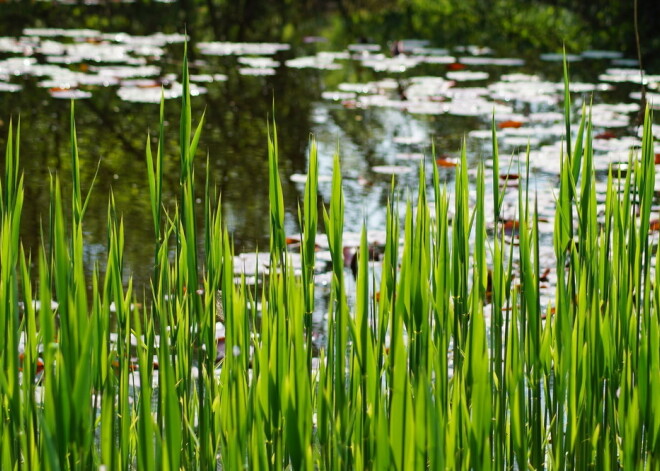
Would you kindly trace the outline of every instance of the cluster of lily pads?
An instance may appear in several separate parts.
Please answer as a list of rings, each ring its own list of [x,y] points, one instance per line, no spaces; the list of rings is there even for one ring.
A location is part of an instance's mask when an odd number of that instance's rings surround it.
[[[142,102],[159,102],[162,88],[167,99],[181,97],[182,89],[181,84],[177,82],[175,74],[162,74],[162,68],[158,63],[162,58],[168,45],[183,43],[186,39],[186,35],[157,33],[147,36],[134,36],[123,33],[102,33],[98,31],[85,29],[37,28],[27,28],[19,38],[0,38],[0,53],[10,56],[0,61],[0,91],[17,92],[23,88],[19,82],[27,78],[36,78],[38,86],[47,89],[53,98],[78,99],[90,98],[94,89],[100,87],[116,87],[118,95],[124,100]],[[204,87],[193,85],[190,94],[195,95],[206,92]],[[224,76],[217,74],[211,80],[225,80]],[[206,76],[199,81],[206,81]]]
[[[427,40],[394,41],[389,49],[377,44],[352,44],[341,50],[319,50],[312,55],[291,56],[297,53],[286,43],[260,43],[205,42],[195,45],[203,58],[194,64],[202,73],[190,74],[190,96],[203,94],[216,83],[227,80],[229,67],[236,67],[240,76],[272,76],[282,68],[317,70],[322,77],[349,67],[366,69],[374,79],[360,83],[321,81],[326,84],[313,109],[320,152],[320,190],[328,199],[332,153],[339,135],[344,155],[355,160],[345,168],[349,219],[359,222],[362,214],[369,214],[369,229],[382,229],[386,218],[381,203],[392,175],[411,185],[420,164],[428,171],[437,166],[442,177],[451,180],[458,163],[458,147],[441,149],[433,158],[428,146],[433,137],[443,133],[433,124],[435,119],[475,119],[465,132],[470,143],[468,150],[472,178],[476,176],[476,162],[484,159],[487,178],[494,171],[488,157],[492,135],[490,127],[494,115],[499,147],[511,155],[500,162],[501,186],[509,191],[504,192],[501,222],[489,217],[490,228],[502,225],[515,234],[518,226],[517,202],[519,186],[531,184],[539,197],[540,231],[549,238],[552,232],[556,189],[561,166],[562,139],[566,132],[562,109],[564,84],[527,71],[524,59],[496,57],[490,48],[474,46],[446,49],[431,46]],[[158,33],[146,36],[55,28],[27,28],[19,38],[0,38],[0,92],[20,92],[25,77],[33,78],[55,98],[75,99],[90,98],[97,87],[114,87],[121,100],[148,103],[182,96],[183,87],[175,74],[164,73],[161,63],[171,45],[183,43],[186,35]],[[598,61],[604,68],[592,81],[569,83],[569,91],[581,102],[590,102],[596,188],[601,204],[605,190],[607,170],[614,168],[625,176],[630,151],[641,147],[641,132],[632,126],[640,110],[640,84],[646,85],[645,98],[652,108],[660,105],[660,75],[642,74],[633,61],[614,51],[589,51],[565,56],[568,63]],[[338,113],[362,119],[365,112],[375,112],[384,130],[374,147],[377,161],[366,164],[361,157],[360,143],[353,143],[343,132],[344,123],[337,121]],[[253,254],[241,254],[236,270],[256,279],[258,271],[269,267],[252,261]],[[612,103],[608,97],[622,87],[632,102]],[[541,251],[548,267],[554,260],[550,244],[544,244]],[[540,54],[539,59],[550,63],[561,59],[561,54]],[[305,174],[292,174],[289,179],[301,186],[306,180]],[[530,168],[529,182],[519,169]],[[350,230],[357,231],[359,223],[349,223]],[[554,282],[551,275],[547,286],[550,291]],[[569,131],[574,135],[579,129],[574,125]],[[383,246],[382,240],[371,243]]]

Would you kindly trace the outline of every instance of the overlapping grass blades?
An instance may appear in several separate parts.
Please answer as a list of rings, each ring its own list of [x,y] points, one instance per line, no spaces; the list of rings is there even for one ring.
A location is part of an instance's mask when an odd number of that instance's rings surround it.
[[[525,182],[518,195],[518,245],[500,226],[499,154],[493,125],[493,162],[494,234],[489,238],[485,201],[490,197],[482,164],[474,182],[469,181],[465,149],[451,191],[441,184],[437,167],[429,180],[421,166],[416,202],[391,200],[387,208],[387,236],[377,281],[364,229],[358,253],[355,302],[349,305],[345,284],[343,244],[343,199],[339,152],[335,155],[332,195],[322,214],[332,260],[332,279],[325,344],[312,343],[318,221],[317,148],[310,142],[309,176],[299,214],[302,268],[296,276],[286,244],[284,203],[278,170],[277,131],[273,122],[267,146],[270,183],[271,262],[258,288],[249,288],[243,276],[234,272],[232,239],[222,224],[220,200],[211,187],[208,170],[204,190],[204,228],[196,227],[194,161],[202,123],[193,131],[186,65],[180,132],[180,198],[175,208],[164,205],[162,169],[166,153],[161,104],[158,148],[146,147],[147,175],[154,228],[154,274],[148,294],[135,293],[123,270],[124,230],[111,196],[109,202],[107,260],[103,269],[92,267],[92,280],[86,278],[83,263],[84,188],[92,182],[81,182],[73,110],[71,124],[72,187],[71,220],[67,219],[58,176],[52,177],[50,217],[43,249],[34,254],[36,273],[20,245],[19,230],[24,195],[19,162],[19,132],[10,125],[4,175],[0,185],[0,400],[2,422],[0,451],[1,469],[174,469],[431,469],[657,469],[660,462],[660,324],[660,277],[655,236],[651,235],[655,171],[651,119],[647,111],[641,153],[630,156],[631,171],[624,176],[609,173],[604,207],[595,199],[591,121],[585,112],[576,136],[567,136],[558,191],[553,244],[556,257],[556,296],[549,306],[540,303],[539,221],[534,196]],[[566,126],[570,133],[570,96],[566,93]],[[469,186],[476,185],[476,202],[469,198]],[[448,191],[454,192],[455,205],[450,209]]]

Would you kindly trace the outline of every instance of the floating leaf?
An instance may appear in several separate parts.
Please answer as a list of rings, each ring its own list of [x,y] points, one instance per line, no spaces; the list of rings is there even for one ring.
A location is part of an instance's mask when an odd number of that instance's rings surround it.
[[[452,71],[460,71],[466,69],[467,67],[466,65],[458,62],[452,62],[454,63],[447,64],[447,70]]]
[[[457,167],[458,165],[458,160],[453,158],[443,157],[439,157],[441,158],[436,159],[436,164],[438,167],[449,168]]]
[[[514,128],[518,128],[522,127],[524,123],[520,121],[507,120],[502,122],[498,123],[498,127],[501,129]]]
[[[500,179],[505,180],[516,180],[520,178],[519,174],[511,173],[507,174],[502,174],[500,175]]]
[[[604,132],[597,134],[594,137],[594,139],[612,139],[617,137],[618,136],[614,133],[610,131],[604,131]]]

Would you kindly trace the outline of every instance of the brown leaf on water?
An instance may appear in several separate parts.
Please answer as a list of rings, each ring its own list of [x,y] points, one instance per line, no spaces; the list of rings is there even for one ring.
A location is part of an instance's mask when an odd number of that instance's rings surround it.
[[[540,276],[539,279],[539,281],[544,282],[548,282],[549,280],[548,276],[549,276],[551,270],[550,268],[546,268]]]
[[[612,139],[618,137],[613,132],[609,131],[604,131],[604,132],[597,134],[593,137],[596,139],[606,139],[604,140]]]

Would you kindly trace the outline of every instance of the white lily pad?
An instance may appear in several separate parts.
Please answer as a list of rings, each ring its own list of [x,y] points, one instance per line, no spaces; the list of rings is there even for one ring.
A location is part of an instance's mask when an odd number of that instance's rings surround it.
[[[406,145],[414,145],[423,144],[425,141],[425,139],[419,136],[397,136],[393,138],[393,142],[397,144]]]
[[[606,84],[598,84],[578,82],[569,82],[569,88],[570,92],[577,93],[588,93],[598,91],[608,91],[613,89],[612,85]]]
[[[421,57],[421,62],[429,64],[439,64],[443,65],[450,64],[456,62],[456,58],[454,56],[446,55],[429,55]]]
[[[151,77],[160,75],[161,70],[158,66],[150,65],[138,66],[140,67],[128,66],[103,66],[91,67],[90,70],[95,71],[100,76],[107,76],[119,79],[142,77]]]
[[[87,99],[92,96],[91,92],[75,89],[52,89],[48,91],[53,98],[62,99],[68,99],[72,100],[83,99]]]
[[[525,64],[525,60],[518,58],[505,58],[483,57],[461,57],[458,62],[468,65],[483,65],[506,66],[521,66]]]
[[[399,56],[392,58],[386,58],[382,57],[366,59],[362,61],[362,65],[370,68],[378,72],[402,73],[411,68],[417,66],[420,62],[419,58],[412,56],[408,57],[404,56]]]
[[[561,122],[565,118],[563,114],[558,112],[547,111],[549,112],[543,112],[531,113],[528,117],[530,122],[539,123],[548,123]]]
[[[648,105],[653,109],[660,109],[660,93],[647,92],[645,97]],[[629,96],[633,99],[637,100],[641,100],[641,92],[633,92]]]
[[[117,91],[118,96],[124,101],[142,103],[151,103],[156,104],[161,102],[161,94],[164,99],[169,99],[180,98],[183,93],[183,88],[182,84],[176,82],[171,84],[170,88],[130,86],[122,85]],[[206,88],[198,86],[194,84],[190,84],[190,95],[193,97],[207,92]]]
[[[263,67],[259,68],[255,67],[246,67],[244,68],[239,68],[239,74],[246,76],[271,76],[276,74],[276,69],[269,67]]]
[[[318,56],[308,56],[291,59],[284,62],[287,67],[299,69],[308,68],[322,70],[338,70],[342,68],[341,65],[334,63],[333,57],[317,55]]]
[[[635,137],[620,137],[622,138],[602,139],[594,139],[592,146],[594,150],[604,152],[627,152],[632,149],[641,147],[641,141]]]
[[[289,177],[292,182],[301,184],[305,184],[307,181],[308,175],[306,174],[294,173]],[[332,181],[332,176],[328,175],[318,175],[318,183],[327,183]]]
[[[489,73],[481,71],[449,71],[446,75],[448,79],[459,81],[487,80],[489,77]]]
[[[5,82],[0,82],[0,92],[17,92],[21,90],[22,86],[18,84],[7,83]]]
[[[406,102],[406,109],[409,113],[416,114],[433,115],[437,115],[442,114],[446,112],[446,108],[443,104],[434,102],[427,102],[421,101],[419,102]]]
[[[238,62],[247,66],[251,68],[260,69],[264,69],[268,68],[272,69],[278,67],[281,63],[268,57],[247,57],[243,56],[238,58]]]
[[[12,38],[4,37],[0,37],[0,52],[9,53],[19,54],[23,54],[30,45],[24,41],[19,40]]]
[[[278,52],[290,49],[290,45],[281,43],[243,43],[221,42],[202,42],[197,44],[200,52],[207,55],[217,55],[221,56],[228,55],[272,55]]]
[[[457,46],[455,49],[457,52],[468,53],[475,56],[490,55],[494,52],[492,48],[484,46],[472,45],[467,45],[465,46]]]
[[[383,165],[381,166],[375,166],[371,169],[374,173],[392,175],[402,175],[410,173],[413,171],[413,168],[405,166],[389,165]]]
[[[77,88],[79,84],[77,80],[74,79],[70,80],[54,79],[49,80],[45,80],[38,83],[37,85],[42,88],[57,89],[72,89]]]
[[[374,93],[378,90],[374,83],[342,83],[338,85],[338,90],[345,92],[351,92],[359,94],[363,94]]]
[[[81,38],[98,37],[102,34],[97,30],[85,29],[74,29],[52,28],[25,28],[22,33],[27,36],[52,37],[61,36],[59,37]]]
[[[540,76],[531,74],[519,73],[514,73],[510,74],[504,74],[501,76],[501,80],[507,82],[540,82],[541,80]]]
[[[322,92],[321,97],[326,100],[339,101],[354,99],[356,97],[356,93],[352,92],[330,91],[325,91],[327,92]]]

